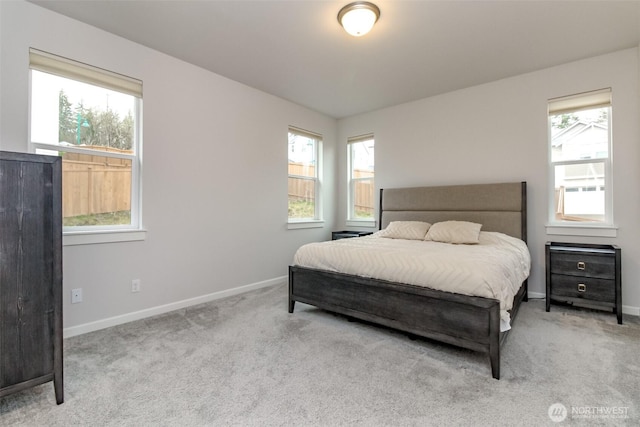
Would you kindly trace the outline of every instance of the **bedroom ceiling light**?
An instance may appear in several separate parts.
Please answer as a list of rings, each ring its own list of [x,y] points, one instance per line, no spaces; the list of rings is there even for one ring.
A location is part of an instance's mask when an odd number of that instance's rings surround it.
[[[338,12],[338,21],[348,33],[356,37],[363,36],[369,32],[380,17],[380,10],[375,4],[364,1],[356,1],[345,6]]]

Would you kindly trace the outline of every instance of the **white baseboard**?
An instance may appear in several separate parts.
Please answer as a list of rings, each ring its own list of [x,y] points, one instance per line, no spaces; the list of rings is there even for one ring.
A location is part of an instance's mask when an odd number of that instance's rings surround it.
[[[122,315],[112,317],[76,326],[63,329],[63,337],[67,338],[134,321],[169,312],[191,306],[244,293],[250,291],[283,283],[287,280],[287,276],[283,276],[277,278],[225,290],[216,292],[198,297],[187,299]]]
[[[284,276],[276,278],[213,293],[164,305],[129,313],[63,329],[63,338],[67,338],[134,321],[169,312],[191,306],[236,295],[254,290],[279,284],[286,282],[288,276]],[[640,307],[630,306],[623,305],[623,313],[630,315],[640,316]],[[543,299],[546,297],[545,293],[533,292],[529,291],[528,298],[538,298]]]
[[[528,297],[534,299],[544,299],[546,298],[546,294],[545,293],[541,293],[529,291],[528,293]]]
[[[640,316],[640,307],[628,306],[627,306],[623,304],[622,306],[622,310],[623,314],[627,314],[631,315]]]
[[[622,304],[622,310],[623,314],[633,315],[636,316],[640,316],[640,307],[630,306]],[[533,292],[529,291],[528,294],[529,298],[539,299],[543,299],[547,298],[545,293]]]

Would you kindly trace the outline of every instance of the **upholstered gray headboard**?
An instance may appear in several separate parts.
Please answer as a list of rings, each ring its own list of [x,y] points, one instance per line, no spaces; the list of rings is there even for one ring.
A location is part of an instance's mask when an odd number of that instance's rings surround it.
[[[380,216],[379,225],[381,229],[386,227],[391,221],[416,220],[432,223],[449,220],[469,221],[482,224],[482,231],[498,231],[521,239],[526,242],[527,235],[526,226],[526,182],[516,182],[512,183],[480,184],[424,187],[380,189]]]

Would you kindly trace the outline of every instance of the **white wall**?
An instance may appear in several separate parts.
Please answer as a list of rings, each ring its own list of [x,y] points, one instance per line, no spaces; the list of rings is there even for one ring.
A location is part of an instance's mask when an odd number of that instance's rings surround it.
[[[296,248],[309,241],[328,239],[334,224],[335,120],[105,32],[22,1],[0,2],[0,76],[0,149],[28,152],[28,49],[32,47],[141,79],[144,85],[143,222],[148,232],[146,241],[64,247],[64,325],[68,335],[131,319],[135,317],[175,307],[181,302],[248,285],[258,286],[284,279]],[[326,221],[324,229],[287,230],[287,132],[289,124],[323,134],[325,153],[324,214]],[[70,305],[70,289],[83,288],[84,303]],[[142,280],[142,291],[132,295],[130,281],[136,277]],[[287,305],[283,295],[283,311]]]
[[[338,127],[338,147],[350,136],[374,132],[376,144],[376,188],[409,186],[528,181],[528,241],[533,263],[529,289],[534,294],[544,295],[544,245],[547,240],[618,244],[622,249],[623,306],[626,312],[638,315],[640,304],[640,191],[639,70],[639,48],[634,48],[457,91],[341,120]],[[614,208],[615,222],[619,228],[617,238],[578,238],[546,235],[547,214],[547,99],[587,91],[611,86],[613,93],[613,114]],[[339,148],[339,191],[338,220],[344,225],[346,174],[346,149]]]
[[[639,47],[474,87],[346,119],[340,122],[102,31],[21,1],[0,1],[0,149],[14,151],[28,151],[28,47],[34,47],[138,78],[144,81],[144,139],[143,216],[148,235],[146,241],[64,247],[64,320],[68,335],[105,326],[214,296],[244,286],[259,285],[283,279],[296,247],[309,241],[328,239],[330,230],[345,228],[346,137],[374,131],[376,139],[376,187],[527,180],[529,207],[529,245],[534,259],[530,287],[532,293],[544,293],[544,242],[550,239],[614,243],[623,248],[623,303],[627,312],[637,312],[640,305],[640,247],[640,168]],[[614,94],[614,162],[615,216],[619,231],[616,239],[552,237],[545,233],[547,154],[546,107],[549,98],[610,86]],[[324,134],[324,204],[325,228],[287,231],[286,135],[288,124]],[[70,289],[83,287],[84,303],[70,305]],[[142,292],[133,295],[129,289],[133,278],[142,279]]]

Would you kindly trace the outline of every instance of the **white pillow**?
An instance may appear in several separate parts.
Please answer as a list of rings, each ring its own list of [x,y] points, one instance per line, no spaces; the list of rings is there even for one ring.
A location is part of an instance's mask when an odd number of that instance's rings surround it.
[[[425,237],[425,240],[456,244],[479,244],[479,236],[482,225],[477,223],[462,221],[445,221],[433,224],[429,229]]]
[[[427,232],[432,224],[420,221],[393,221],[383,230],[378,233],[378,236],[387,238],[411,240],[424,240]]]

